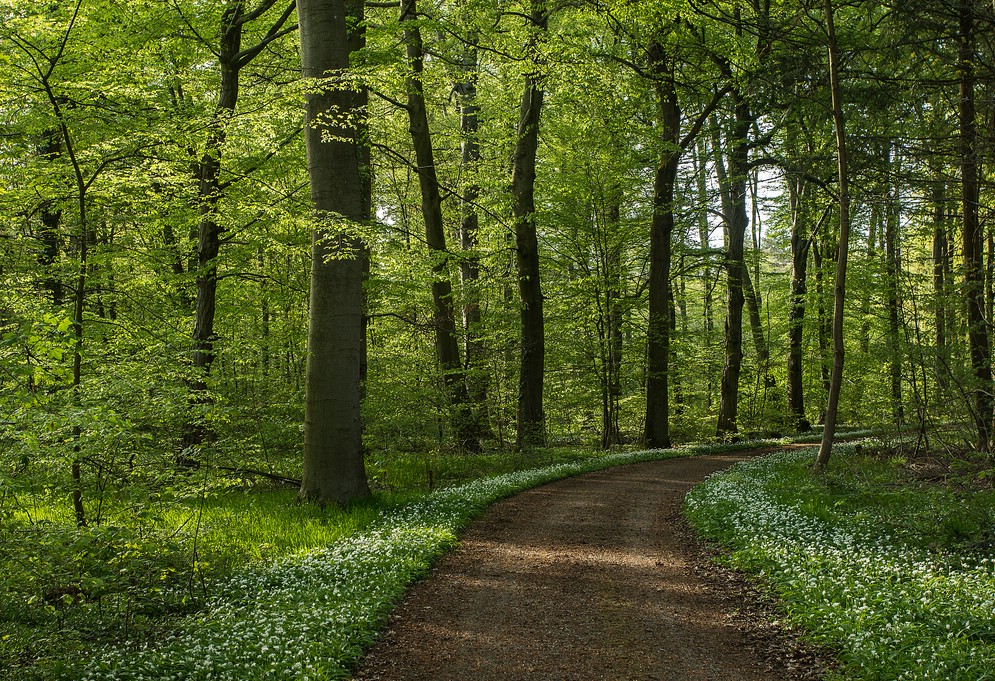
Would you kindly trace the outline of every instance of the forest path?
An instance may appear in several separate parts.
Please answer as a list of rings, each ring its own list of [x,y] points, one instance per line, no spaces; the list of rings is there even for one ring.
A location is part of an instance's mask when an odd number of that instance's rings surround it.
[[[711,567],[680,513],[686,491],[709,474],[760,452],[756,451],[665,460],[620,467],[554,482],[497,503],[467,529],[456,551],[442,558],[426,579],[417,584],[394,612],[388,629],[356,670],[355,680],[543,680],[618,679],[708,681],[812,679],[822,676],[821,660],[770,621],[771,610],[757,605],[757,594],[732,573]]]

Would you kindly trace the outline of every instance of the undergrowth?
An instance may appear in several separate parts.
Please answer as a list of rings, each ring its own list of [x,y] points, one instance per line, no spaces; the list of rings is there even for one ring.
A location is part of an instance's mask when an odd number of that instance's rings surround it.
[[[103,637],[82,633],[108,604],[72,594],[45,608],[48,624],[21,622],[25,632],[43,633],[41,641],[19,651],[5,640],[4,661],[13,661],[8,678],[123,679],[309,679],[348,678],[350,667],[379,631],[389,611],[409,583],[425,572],[439,555],[453,545],[460,529],[493,501],[537,485],[571,475],[641,461],[758,446],[755,442],[663,451],[602,453],[572,449],[540,451],[525,459],[519,456],[491,457],[427,469],[424,459],[412,458],[409,467],[383,474],[389,482],[371,502],[328,513],[290,503],[290,492],[226,491],[189,500],[171,521],[162,516],[163,527],[200,525],[198,558],[208,565],[200,572],[189,570],[189,545],[175,552],[182,567],[156,587],[158,601],[140,618],[137,604],[154,576],[138,580],[129,607],[135,608],[129,636],[109,626]],[[437,486],[467,476],[477,478],[456,486]],[[146,541],[137,554],[150,550]],[[420,478],[416,471],[434,470]],[[171,554],[167,544],[156,549]],[[172,530],[178,542],[184,533]],[[149,564],[163,565],[162,556]]]
[[[729,548],[729,563],[760,576],[781,598],[788,618],[808,631],[815,641],[837,649],[841,663],[838,679],[978,680],[995,678],[995,562],[990,549],[995,526],[995,492],[917,479],[905,457],[862,454],[854,444],[835,447],[830,470],[819,477],[810,472],[815,450],[790,452],[742,463],[694,488],[685,507],[695,528]]]

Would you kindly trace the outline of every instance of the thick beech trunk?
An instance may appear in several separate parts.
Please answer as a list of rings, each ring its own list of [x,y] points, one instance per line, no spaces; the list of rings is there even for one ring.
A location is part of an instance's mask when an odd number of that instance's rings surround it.
[[[437,356],[454,414],[454,428],[460,448],[471,451],[481,451],[466,387],[464,370],[460,358],[451,283],[448,272],[448,255],[442,209],[442,202],[434,157],[434,152],[424,96],[422,78],[424,60],[421,33],[414,22],[418,19],[416,0],[402,0],[399,20],[403,23],[409,72],[407,79],[407,109],[409,120],[409,130],[414,147],[421,195],[421,205],[428,248],[435,279],[432,284],[434,328]]]
[[[343,221],[362,221],[366,212],[362,163],[364,156],[356,130],[344,122],[362,113],[356,110],[361,94],[342,86],[336,79],[349,67],[350,53],[347,29],[347,9],[343,0],[298,0],[303,77],[325,87],[309,89],[306,99],[306,140],[311,191],[317,224],[313,233],[309,320],[303,471],[300,498],[321,503],[346,503],[370,494],[363,462],[361,415],[361,368],[364,338],[363,286],[364,246]],[[354,2],[352,15],[362,4]]]
[[[545,337],[534,198],[536,175],[536,160],[539,127],[544,95],[540,59],[536,56],[540,35],[548,29],[548,15],[544,0],[532,0],[530,6],[530,36],[527,47],[529,58],[533,60],[533,71],[526,73],[513,160],[512,199],[520,305],[521,333],[517,447],[521,449],[545,444],[545,417],[543,407],[543,387],[545,360]]]
[[[653,208],[650,230],[649,310],[647,342],[646,415],[645,421],[644,444],[651,448],[667,448],[671,446],[669,427],[669,375],[671,331],[670,280],[672,241],[675,220],[673,206],[677,173],[680,156],[679,138],[681,117],[674,76],[673,64],[669,61],[662,45],[653,39],[648,49],[651,71],[656,77],[655,85],[658,102],[659,132],[663,149],[654,179]]]

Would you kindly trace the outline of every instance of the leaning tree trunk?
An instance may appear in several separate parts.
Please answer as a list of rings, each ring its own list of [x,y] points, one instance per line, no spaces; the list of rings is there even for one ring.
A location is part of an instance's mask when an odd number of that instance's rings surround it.
[[[454,411],[454,428],[460,449],[479,453],[480,447],[465,381],[465,373],[460,360],[451,283],[448,272],[448,255],[441,199],[422,81],[424,61],[421,33],[415,22],[418,18],[416,0],[402,0],[399,19],[404,26],[404,38],[409,69],[407,81],[407,109],[409,120],[409,129],[414,147],[421,195],[421,204],[427,243],[435,277],[432,287],[436,351],[449,399]]]
[[[984,231],[980,225],[978,208],[979,194],[976,120],[975,105],[975,20],[972,0],[961,0],[958,73],[960,81],[959,112],[963,226],[964,289],[967,305],[968,338],[974,383],[971,387],[974,399],[973,408],[977,437],[976,446],[979,451],[986,451],[990,448],[993,407],[991,360],[985,310],[984,269]]]
[[[343,86],[341,77],[351,62],[344,0],[298,0],[303,78],[320,86],[307,89],[305,130],[311,193],[317,223],[313,233],[309,320],[303,475],[300,498],[321,503],[344,503],[370,495],[363,462],[360,407],[363,342],[363,245],[359,238],[341,230],[343,220],[360,222],[364,216],[362,149],[355,130],[346,123],[362,112],[357,111],[358,92]]]
[[[541,58],[537,56],[540,36],[549,27],[545,0],[532,0],[529,18],[531,28],[527,48],[534,69],[526,74],[513,161],[512,186],[512,203],[516,244],[516,259],[520,300],[521,340],[518,412],[518,429],[516,445],[519,449],[541,446],[545,443],[545,417],[543,407],[543,388],[545,357],[545,337],[537,233],[535,221],[535,200],[536,162],[539,126],[544,96]]]
[[[850,202],[845,125],[843,117],[839,77],[839,53],[834,24],[832,0],[825,0],[824,4],[830,56],[830,83],[832,102],[832,109],[837,146],[839,186],[840,233],[834,294],[833,343],[833,363],[823,436],[815,464],[817,470],[823,470],[828,463],[835,435],[839,400],[841,390],[845,355],[843,330],[846,274],[850,225],[849,206]]]

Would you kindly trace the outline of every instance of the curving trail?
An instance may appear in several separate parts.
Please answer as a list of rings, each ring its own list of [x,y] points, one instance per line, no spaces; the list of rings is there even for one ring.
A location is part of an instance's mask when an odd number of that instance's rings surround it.
[[[389,628],[356,670],[354,678],[360,680],[610,680],[751,681],[820,678],[821,662],[768,619],[771,613],[756,609],[756,594],[731,573],[710,568],[679,514],[685,493],[705,476],[750,456],[750,451],[635,464],[554,482],[497,503],[467,530],[457,550],[443,559],[393,613]]]

